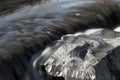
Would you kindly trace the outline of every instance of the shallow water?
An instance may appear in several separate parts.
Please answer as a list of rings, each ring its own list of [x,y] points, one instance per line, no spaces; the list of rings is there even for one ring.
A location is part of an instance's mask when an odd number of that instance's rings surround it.
[[[75,6],[80,5],[86,2],[87,1],[73,0],[53,0],[55,1],[41,2],[43,3],[37,2],[35,2],[31,4],[29,2],[29,5],[26,1],[27,4],[22,5],[22,4],[19,3],[21,2],[16,2],[20,5],[15,5],[13,6],[17,8],[7,8],[9,11],[6,13],[2,15],[1,14],[0,22],[1,26],[0,24],[1,27],[3,23],[5,26],[6,22],[9,23],[11,21],[21,20],[22,18],[22,20],[25,19],[29,19],[33,17],[41,17],[49,13],[60,13],[58,12],[63,13],[61,12],[65,13],[67,8],[72,7],[70,6]],[[6,12],[6,10],[5,10],[0,13]],[[9,3],[7,4],[6,2],[6,5],[9,5]],[[88,1],[87,2],[88,4]]]
[[[21,28],[22,27],[23,29],[28,26],[35,29],[35,27],[41,26],[42,28],[42,24],[44,27],[46,22],[47,25],[52,25],[55,23],[51,22],[52,20],[55,21],[59,20],[63,21],[64,15],[72,12],[78,12],[72,9],[69,9],[69,8],[82,5],[86,3],[92,3],[92,1],[88,0],[87,1],[79,0],[54,0],[46,1],[42,0],[44,1],[33,1],[27,2],[27,1],[22,4],[18,1],[19,2],[14,2],[13,6],[17,8],[10,8],[12,7],[7,8],[7,9],[11,10],[6,13],[2,14],[0,18],[0,30],[1,34],[0,37],[3,38],[5,37],[2,37],[6,34],[10,35],[12,31],[12,34],[14,30],[13,29],[17,27],[17,29]],[[5,3],[6,5],[11,4],[9,2],[7,3],[8,2]],[[14,5],[14,4],[18,4],[19,5]],[[17,34],[15,31],[14,34]],[[3,12],[6,11],[5,9]],[[0,41],[1,43],[1,39]],[[79,17],[79,14],[78,15]]]

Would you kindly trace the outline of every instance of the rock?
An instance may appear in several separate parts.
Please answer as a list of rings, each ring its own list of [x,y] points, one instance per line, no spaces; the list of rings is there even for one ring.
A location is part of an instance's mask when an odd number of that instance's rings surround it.
[[[120,76],[120,58],[119,60],[120,54],[120,43],[118,44],[115,43],[115,41],[120,41],[120,37],[116,36],[111,37],[105,37],[105,35],[109,33],[113,33],[113,31],[108,30],[107,29],[106,34],[104,30],[104,34],[102,33],[103,31],[100,32],[103,34],[98,34],[101,36],[97,37],[94,37],[97,35],[92,35],[93,33],[89,35],[84,35],[84,33],[80,35],[74,36],[77,34],[66,35],[64,36],[54,44],[49,47],[43,51],[41,55],[37,58],[36,63],[36,64],[41,65],[45,65],[45,68],[48,75],[60,77],[62,76],[65,80],[118,80],[120,79],[119,74]],[[115,31],[114,33],[116,33]],[[94,34],[96,34],[95,32]],[[57,80],[57,78],[55,79]]]
[[[119,46],[115,48],[109,51],[108,50],[108,55],[106,56],[102,59],[101,60],[94,68],[96,72],[96,80],[119,80],[120,78],[120,58],[119,60],[120,56],[120,46]]]

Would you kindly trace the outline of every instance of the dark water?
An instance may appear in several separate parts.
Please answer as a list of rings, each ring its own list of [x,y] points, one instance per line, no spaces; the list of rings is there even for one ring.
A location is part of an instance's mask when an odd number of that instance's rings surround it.
[[[37,16],[38,17],[45,16],[47,14],[52,12],[53,14],[53,12],[55,13],[64,12],[64,14],[66,10],[62,10],[67,8],[69,8],[67,7],[73,6],[87,2],[85,1],[74,0],[76,1],[69,0],[71,1],[67,0],[47,0],[49,1],[45,0],[22,0],[18,1],[20,0],[14,0],[10,1],[8,0],[4,0],[6,1],[1,1],[0,4],[0,14],[1,16],[0,20],[0,24],[5,23],[2,21],[12,21],[16,19],[19,20],[17,19],[23,18],[21,19],[26,19]],[[87,3],[89,2],[88,0]]]
[[[1,0],[0,3],[0,13],[1,15],[6,13],[11,12],[18,8],[19,7],[24,6],[22,5],[32,4],[38,1],[40,2],[40,0]]]
[[[9,35],[13,34],[13,31],[15,35],[16,34],[18,34],[15,31],[22,30],[24,32],[28,32],[28,30],[34,30],[36,31],[40,29],[40,27],[44,27],[46,23],[48,27],[48,25],[54,25],[52,24],[56,25],[57,23],[54,24],[54,20],[56,22],[61,21],[62,23],[64,16],[65,16],[69,13],[71,16],[71,13],[76,15],[78,11],[79,10],[68,9],[71,7],[75,7],[79,5],[81,5],[87,3],[93,3],[93,2],[89,0],[89,1],[70,0],[60,0],[44,1],[46,0],[40,1],[33,0],[31,1],[18,1],[20,0],[11,2],[5,1],[1,2],[2,5],[2,2],[5,6],[6,5],[4,10],[1,9],[0,26],[0,30],[1,34],[0,37],[4,36],[5,34]],[[5,7],[1,5],[3,9]],[[12,7],[9,6],[12,5]],[[10,7],[7,7],[8,6]],[[75,13],[72,13],[73,12]]]

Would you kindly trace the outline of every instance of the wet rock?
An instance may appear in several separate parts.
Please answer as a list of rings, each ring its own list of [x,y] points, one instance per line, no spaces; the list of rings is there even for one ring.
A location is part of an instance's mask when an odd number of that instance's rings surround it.
[[[76,57],[74,56],[79,57],[82,59],[84,59],[84,58],[86,55],[87,51],[89,47],[89,44],[86,44],[82,46],[78,46],[76,47],[72,50],[71,50],[69,54],[70,54],[70,57]]]
[[[115,48],[109,51],[108,50],[108,55],[102,59],[101,60],[95,67],[96,73],[96,80],[119,80],[120,78],[119,74],[120,76],[120,58],[119,60],[120,56],[120,46],[119,46]]]
[[[41,55],[35,60],[36,64],[41,65],[45,65],[45,68],[48,75],[60,77],[61,76],[66,80],[118,80],[120,79],[119,75],[120,71],[119,69],[120,65],[120,59],[119,61],[120,53],[120,43],[116,44],[115,41],[120,41],[120,37],[119,36],[109,37],[105,37],[106,34],[116,32],[108,30],[103,34],[102,31],[99,37],[94,37],[97,35],[88,36],[90,35],[83,35],[84,33],[80,35],[75,36],[76,34],[67,35],[62,37],[61,40],[57,41],[54,45],[52,45],[43,51]],[[55,79],[57,80],[57,78]]]

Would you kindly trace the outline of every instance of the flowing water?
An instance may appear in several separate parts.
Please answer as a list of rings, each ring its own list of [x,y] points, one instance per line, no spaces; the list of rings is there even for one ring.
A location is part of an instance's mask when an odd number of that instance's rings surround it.
[[[89,8],[87,13],[87,9],[83,7],[81,11],[79,7],[93,5],[94,1],[99,3],[99,0],[5,0],[1,0],[0,3],[0,54],[5,54],[4,58],[9,61],[10,60],[5,57],[9,57],[8,55],[13,56],[18,53],[22,54],[23,52],[22,57],[18,57],[18,63],[21,63],[19,64],[15,63],[16,65],[11,67],[15,67],[15,71],[18,78],[16,80],[19,78],[19,80],[22,78],[26,70],[28,73],[31,68],[28,68],[28,64],[29,64],[31,59],[33,69],[35,66],[36,68],[36,63],[37,59],[36,57],[40,56],[39,50],[40,51],[46,47],[46,45],[47,45],[53,42],[53,40],[60,39],[61,36],[70,33],[74,33],[78,31],[84,31],[89,28],[99,28],[103,27],[112,29],[113,27],[117,27],[119,22],[119,20],[115,18],[116,19],[116,23],[115,25],[111,23],[109,24],[106,23],[109,18],[107,20],[100,15],[104,15],[103,16],[107,14],[108,13],[103,11],[108,10],[105,5],[101,6],[105,9],[102,9],[96,6],[94,6],[101,10],[100,11],[96,9],[95,8],[96,12],[90,9]],[[42,79],[41,75],[38,74],[33,71],[32,70],[33,74],[31,79],[29,79],[30,75],[26,75],[25,80],[36,80]],[[97,25],[92,24],[92,22],[94,19],[98,18],[99,23],[96,22]],[[117,1],[118,0],[114,0],[113,3]],[[9,58],[13,60],[15,59],[13,58]],[[26,55],[30,55],[28,56],[26,58]],[[10,76],[11,80],[12,80],[12,77]],[[6,80],[10,80],[9,79],[6,78]],[[90,10],[92,11],[90,13],[89,10]],[[119,2],[115,4],[119,4]],[[90,23],[89,21],[91,21],[91,24]],[[107,3],[110,1],[106,2]],[[90,26],[85,26],[88,25]]]

